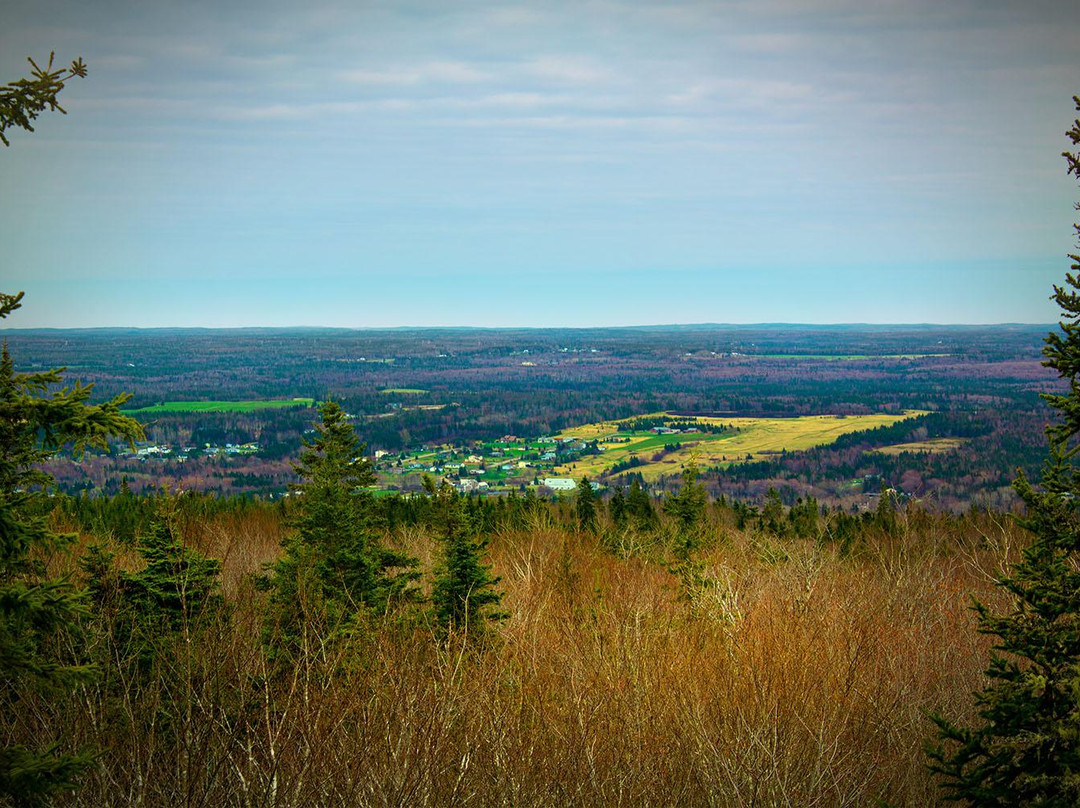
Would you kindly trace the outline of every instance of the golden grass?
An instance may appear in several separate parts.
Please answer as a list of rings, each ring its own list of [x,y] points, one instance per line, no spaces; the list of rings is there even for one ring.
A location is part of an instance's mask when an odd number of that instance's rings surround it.
[[[969,441],[965,438],[945,437],[890,445],[878,448],[872,451],[880,452],[887,455],[898,455],[905,452],[916,453],[941,453],[953,451]]]
[[[618,463],[636,455],[646,462],[633,468],[647,480],[653,480],[662,475],[678,475],[694,457],[700,466],[722,466],[765,457],[785,451],[799,451],[831,443],[843,434],[891,425],[926,413],[916,410],[906,410],[901,414],[840,415],[820,415],[791,418],[722,418],[700,417],[693,419],[701,423],[731,425],[740,431],[730,435],[705,434],[699,437],[675,434],[664,438],[665,442],[683,444],[679,450],[665,453],[661,460],[652,463],[649,459],[660,450],[653,435],[618,433],[619,421],[599,422],[566,430],[559,436],[599,441],[603,451],[600,455],[584,457],[573,463],[557,467],[553,472],[566,476],[602,476]],[[629,442],[610,442],[604,438],[630,438]],[[648,417],[661,416],[665,413],[655,413]]]

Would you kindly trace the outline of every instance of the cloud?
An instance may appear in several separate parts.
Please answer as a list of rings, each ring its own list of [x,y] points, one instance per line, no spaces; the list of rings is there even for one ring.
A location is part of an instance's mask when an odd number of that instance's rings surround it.
[[[823,99],[823,92],[810,83],[769,79],[714,79],[693,84],[678,92],[670,94],[667,99],[670,103],[682,106],[699,105],[713,100],[758,105],[769,105],[788,104]]]
[[[575,84],[592,84],[610,79],[613,75],[612,71],[587,58],[571,56],[544,56],[525,63],[523,69],[525,73],[545,80]]]
[[[357,85],[412,86],[428,83],[453,84],[470,84],[481,83],[491,80],[491,74],[468,63],[456,61],[434,61],[411,68],[361,69],[344,71],[339,74],[343,80]]]

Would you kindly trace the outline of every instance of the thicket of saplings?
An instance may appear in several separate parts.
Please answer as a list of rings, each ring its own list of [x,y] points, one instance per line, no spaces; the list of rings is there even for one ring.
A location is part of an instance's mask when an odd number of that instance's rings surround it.
[[[989,641],[974,631],[969,595],[994,605],[1001,594],[992,584],[1028,538],[1008,517],[982,511],[956,516],[898,507],[885,493],[876,511],[859,517],[821,511],[812,500],[786,509],[773,497],[760,509],[726,501],[709,502],[691,477],[678,496],[656,503],[637,493],[603,503],[585,494],[555,503],[526,498],[466,499],[432,485],[426,498],[350,496],[353,563],[367,578],[349,585],[343,560],[315,549],[342,525],[317,524],[337,506],[303,498],[275,505],[194,495],[52,500],[53,525],[81,534],[75,551],[47,559],[54,569],[82,577],[91,594],[91,616],[67,634],[71,657],[99,666],[99,678],[70,694],[23,696],[10,741],[31,745],[61,737],[65,748],[98,751],[69,800],[84,805],[867,805],[879,797],[895,805],[928,805],[941,796],[926,767],[924,744],[935,734],[928,711],[969,721]],[[456,613],[446,584],[464,555],[479,563]]]

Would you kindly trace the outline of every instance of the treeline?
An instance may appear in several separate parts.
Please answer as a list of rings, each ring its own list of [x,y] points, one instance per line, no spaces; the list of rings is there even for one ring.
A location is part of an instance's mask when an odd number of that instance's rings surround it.
[[[634,418],[619,424],[618,432],[648,431],[654,429],[665,428],[683,431],[690,431],[714,434],[737,431],[730,425],[717,424],[699,421],[693,418],[680,417],[676,414],[672,416],[665,415]]]

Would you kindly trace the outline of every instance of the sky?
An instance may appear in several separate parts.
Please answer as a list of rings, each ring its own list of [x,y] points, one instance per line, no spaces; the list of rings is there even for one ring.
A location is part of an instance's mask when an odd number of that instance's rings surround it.
[[[60,96],[68,115],[43,114],[34,133],[8,131],[12,146],[0,149],[0,290],[26,290],[25,304],[4,327],[169,326],[593,326],[680,323],[1050,323],[1058,318],[1048,295],[1068,269],[1079,188],[1061,158],[1080,89],[1080,3],[1061,0],[821,0],[492,2],[488,0],[342,1],[21,0],[0,6],[0,83],[27,75],[26,57],[86,60],[90,75],[70,81]]]

